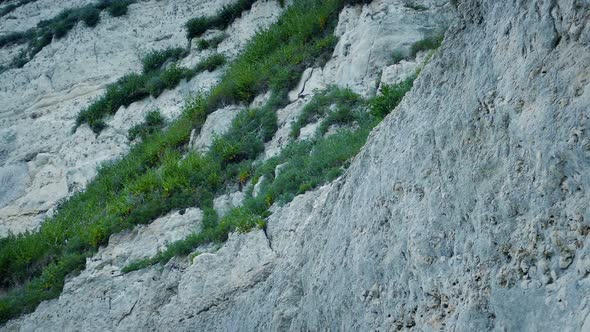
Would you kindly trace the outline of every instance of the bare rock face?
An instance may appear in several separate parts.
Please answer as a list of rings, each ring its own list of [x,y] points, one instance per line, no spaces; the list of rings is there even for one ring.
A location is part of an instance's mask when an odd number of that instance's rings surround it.
[[[61,298],[43,303],[34,313],[8,323],[4,330],[79,330],[312,331],[320,330],[515,331],[584,331],[590,329],[590,310],[588,304],[590,261],[590,193],[590,115],[587,110],[590,103],[590,3],[578,0],[540,0],[525,2],[482,0],[458,0],[457,19],[446,34],[445,42],[399,107],[374,130],[368,141],[345,174],[335,182],[298,197],[284,207],[275,206],[266,231],[259,230],[246,234],[233,234],[220,250],[123,275],[99,273],[93,266],[67,282]],[[389,1],[375,1],[369,8]]]

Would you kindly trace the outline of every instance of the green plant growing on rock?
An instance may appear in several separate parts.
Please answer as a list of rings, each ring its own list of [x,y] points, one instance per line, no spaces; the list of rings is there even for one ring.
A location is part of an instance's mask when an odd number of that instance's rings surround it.
[[[435,34],[418,41],[411,46],[410,51],[410,57],[415,57],[419,52],[428,50],[437,49],[441,44],[444,38],[443,34]]]
[[[164,118],[158,110],[154,110],[147,113],[144,123],[136,125],[130,129],[128,134],[129,140],[133,140],[139,137],[139,138],[144,139],[150,135],[154,134],[155,132],[164,128],[166,122]]]

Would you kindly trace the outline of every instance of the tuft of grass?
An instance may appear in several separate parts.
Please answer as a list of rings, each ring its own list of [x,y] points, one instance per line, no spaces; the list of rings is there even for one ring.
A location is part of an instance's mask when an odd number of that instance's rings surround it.
[[[218,68],[222,66],[227,62],[227,58],[222,54],[216,54],[206,58],[197,65],[195,69],[200,72],[203,71],[207,70],[207,71],[211,72]]]
[[[344,89],[332,86],[318,94],[303,108],[302,113],[292,126],[290,134],[291,138],[296,138],[299,136],[301,128],[309,124],[317,121],[331,112],[330,107],[334,106],[342,112],[341,114],[347,113],[351,113],[351,109],[358,107],[363,103],[362,99],[358,95],[348,88]]]
[[[411,46],[410,53],[410,57],[415,57],[419,52],[428,50],[437,49],[441,44],[444,38],[443,34],[434,34],[436,35],[429,36],[415,43]]]
[[[407,3],[406,2],[405,7],[418,11],[425,11],[429,8],[423,5],[411,2],[412,3]]]
[[[372,115],[380,119],[385,118],[401,101],[407,92],[413,87],[413,83],[416,77],[415,74],[398,84],[390,85],[385,84],[381,86],[380,93],[374,98],[369,103]]]
[[[95,5],[87,5],[82,7],[67,9],[61,12],[56,16],[48,20],[43,20],[38,23],[36,27],[23,32],[17,32],[6,35],[0,38],[0,47],[4,47],[17,44],[28,43],[26,49],[13,60],[11,66],[18,68],[22,67],[54,39],[59,39],[65,37],[69,31],[75,27],[80,22],[84,22],[87,27],[94,27],[100,22],[100,11],[107,10],[113,16],[120,16],[123,10],[126,13],[128,6],[137,0],[103,0]]]
[[[179,48],[150,52],[143,60],[143,73],[139,74],[134,73],[126,75],[114,83],[108,86],[105,94],[93,102],[85,109],[80,112],[76,120],[76,128],[86,122],[94,132],[98,134],[106,127],[105,117],[116,113],[121,106],[127,106],[148,96],[158,97],[165,89],[173,89],[184,79],[190,79],[198,73],[207,70],[212,71],[225,63],[226,59],[223,55],[217,54],[206,58],[193,69],[183,68],[174,64],[166,69],[161,68],[168,61],[178,59],[188,54],[184,49]]]
[[[131,141],[139,137],[144,140],[149,136],[153,135],[157,131],[163,129],[165,125],[165,120],[158,109],[153,111],[151,111],[146,115],[144,123],[135,126],[130,129],[128,136]]]
[[[204,50],[210,48],[215,48],[224,40],[228,37],[227,34],[223,33],[209,39],[200,39],[198,42],[197,46],[199,50]]]
[[[401,61],[406,59],[407,57],[404,53],[404,52],[397,50],[398,51],[394,51],[391,56],[391,63],[394,64],[400,63]]]
[[[190,39],[198,37],[208,30],[215,28],[223,30],[227,28],[235,19],[240,17],[243,11],[250,10],[252,6],[257,0],[239,0],[232,4],[224,6],[221,10],[218,11],[216,15],[209,17],[197,17],[188,21],[185,26],[187,30],[187,38]]]
[[[148,53],[142,60],[142,64],[143,72],[147,73],[161,69],[164,64],[169,61],[175,62],[187,56],[188,52],[182,48],[171,48],[163,50],[154,50]]]

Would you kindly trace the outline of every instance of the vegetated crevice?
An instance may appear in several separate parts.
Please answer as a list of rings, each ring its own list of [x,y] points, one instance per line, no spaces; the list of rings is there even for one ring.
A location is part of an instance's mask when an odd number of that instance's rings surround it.
[[[81,20],[87,27],[94,27],[100,22],[100,13],[105,10],[109,12],[111,16],[116,17],[127,14],[129,4],[134,4],[136,0],[102,0],[98,3],[81,7],[66,9],[53,18],[39,22],[36,27],[23,32],[14,32],[0,37],[0,47],[5,47],[20,44],[27,44],[26,48],[21,51],[13,60],[8,68],[3,68],[3,70],[10,68],[21,68],[33,58],[38,53],[55,39],[59,39],[65,37]]]
[[[176,255],[188,254],[201,243],[224,242],[231,231],[243,232],[255,227],[264,227],[269,207],[275,202],[286,202],[296,195],[337,177],[364,142],[378,116],[363,117],[361,130],[348,130],[310,142],[296,143],[279,156],[259,166],[254,163],[277,128],[275,110],[286,103],[286,93],[294,88],[303,69],[318,65],[316,58],[323,58],[332,53],[336,40],[332,33],[341,10],[346,4],[367,3],[365,1],[327,0],[296,0],[270,29],[258,33],[223,75],[221,83],[208,95],[201,95],[187,101],[181,116],[162,131],[149,134],[141,143],[134,146],[126,157],[100,168],[96,177],[83,192],[79,192],[60,204],[55,215],[45,221],[37,231],[11,236],[0,240],[0,285],[5,291],[0,297],[0,323],[34,309],[41,301],[57,297],[61,292],[66,275],[84,268],[86,259],[95,253],[99,246],[106,244],[110,235],[153,220],[175,209],[199,206],[205,213],[202,232],[171,245],[148,264],[154,264],[165,261]],[[268,90],[272,91],[272,98],[265,107],[245,111],[235,119],[233,128],[227,135],[216,140],[209,153],[203,155],[186,150],[191,130],[199,131],[208,115],[225,102],[245,103]],[[244,180],[265,175],[270,179],[261,195],[249,198],[244,206],[233,210],[221,219],[217,217],[211,201],[216,195]],[[282,171],[280,176],[274,178],[274,167],[287,160],[292,161],[290,168]],[[315,174],[311,179],[297,174]]]

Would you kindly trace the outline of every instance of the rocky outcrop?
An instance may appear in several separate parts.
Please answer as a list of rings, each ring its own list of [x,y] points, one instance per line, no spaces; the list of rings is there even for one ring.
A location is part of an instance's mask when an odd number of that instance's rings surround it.
[[[246,330],[380,330],[435,330],[582,331],[590,329],[590,309],[587,302],[590,266],[589,211],[590,127],[590,74],[590,5],[587,1],[543,0],[525,2],[481,0],[458,0],[457,20],[447,32],[445,42],[399,107],[374,130],[366,145],[345,174],[333,183],[298,197],[285,207],[274,206],[266,231],[259,230],[246,234],[234,234],[218,251],[172,261],[162,267],[153,267],[121,276],[115,263],[114,277],[93,266],[67,282],[61,298],[43,303],[35,313],[8,323],[5,330]],[[353,9],[362,16],[390,2],[376,0],[372,5]],[[372,90],[372,82],[358,90]]]

